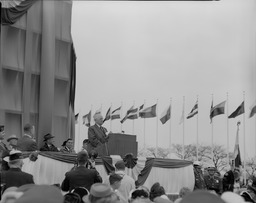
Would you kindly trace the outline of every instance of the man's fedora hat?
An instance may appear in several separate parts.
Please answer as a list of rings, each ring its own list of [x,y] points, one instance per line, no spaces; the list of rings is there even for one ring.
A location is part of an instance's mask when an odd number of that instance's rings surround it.
[[[54,136],[49,133],[45,135],[44,136],[44,141],[46,141],[52,138],[54,138]]]

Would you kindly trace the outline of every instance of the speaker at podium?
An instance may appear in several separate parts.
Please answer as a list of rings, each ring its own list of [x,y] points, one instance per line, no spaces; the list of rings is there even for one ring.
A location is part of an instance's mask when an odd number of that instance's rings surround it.
[[[136,140],[136,135],[132,135],[120,133],[110,133],[109,136],[108,146],[110,155],[119,155],[122,157],[128,153],[133,153],[134,157],[137,157],[138,148],[138,144]]]

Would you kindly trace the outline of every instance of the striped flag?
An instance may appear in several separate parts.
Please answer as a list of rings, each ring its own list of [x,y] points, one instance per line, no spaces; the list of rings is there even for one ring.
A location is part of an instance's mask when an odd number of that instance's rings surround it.
[[[91,117],[91,110],[89,113],[83,116],[83,124],[88,127],[90,127]]]
[[[111,116],[111,120],[117,119],[121,118],[120,117],[121,106],[116,109],[112,111]]]
[[[250,107],[250,111],[249,118],[253,117],[256,113],[256,100],[253,105]]]
[[[244,101],[240,104],[242,105],[239,105],[235,111],[229,116],[227,117],[230,118],[234,118],[244,113],[245,112],[244,109]]]
[[[198,114],[198,101],[196,101],[196,103],[190,112],[187,117],[187,119],[191,118],[195,115]]]
[[[156,117],[156,105],[158,104],[156,104],[150,107],[148,107],[146,108],[141,111],[140,112],[139,114],[141,118],[149,118]]]
[[[164,124],[170,119],[171,115],[171,106],[170,104],[167,108],[167,110],[166,108],[160,117],[160,121],[163,123],[161,124]]]
[[[122,123],[126,120],[129,113],[129,112],[133,110],[134,106],[134,104],[127,112],[123,119],[120,121]]]
[[[212,103],[210,113],[210,117],[212,123],[212,118],[218,115],[224,114],[225,112],[225,105],[226,101],[224,101],[219,104],[213,107],[213,101]]]
[[[110,119],[111,115],[110,116],[111,111],[111,107],[110,106],[107,112],[104,120],[102,121],[104,122]]]

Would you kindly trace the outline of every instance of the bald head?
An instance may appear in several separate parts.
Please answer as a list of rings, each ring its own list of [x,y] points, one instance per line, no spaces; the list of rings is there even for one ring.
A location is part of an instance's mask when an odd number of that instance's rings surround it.
[[[103,124],[103,115],[102,117],[101,113],[95,113],[93,117],[96,124],[101,125]]]

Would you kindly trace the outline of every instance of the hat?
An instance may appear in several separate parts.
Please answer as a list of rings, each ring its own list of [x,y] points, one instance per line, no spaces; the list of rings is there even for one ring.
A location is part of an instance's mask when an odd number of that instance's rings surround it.
[[[85,188],[83,187],[78,187],[74,189],[70,192],[75,193],[79,195],[82,200],[84,198],[82,197],[89,195],[89,191]]]
[[[105,197],[111,195],[113,193],[110,186],[106,184],[100,183],[96,183],[92,185],[90,191],[90,195],[94,196],[95,197]]]
[[[202,165],[200,161],[194,161],[193,165],[197,166],[201,166]]]
[[[4,131],[4,125],[0,125],[0,132]]]
[[[115,167],[118,169],[125,169],[125,162],[122,160],[120,160],[116,162]]]
[[[49,133],[45,135],[44,136],[44,141],[46,141],[52,138],[54,138],[54,136]]]
[[[221,199],[225,201],[227,203],[240,203],[245,202],[242,196],[239,195],[233,192],[225,191],[227,192],[225,192],[221,195]]]
[[[12,135],[7,139],[7,143],[8,142],[13,139],[19,140],[18,139],[16,135]]]
[[[34,202],[41,203],[62,203],[64,202],[64,198],[61,192],[58,188],[54,186],[44,185],[35,185],[26,191],[24,193],[20,198],[15,201],[15,203],[36,203]]]
[[[22,152],[17,150],[12,150],[11,152],[10,150],[9,156],[5,157],[4,160],[4,161],[8,162],[20,159],[24,158],[22,156]]]
[[[207,170],[210,171],[216,171],[216,168],[214,167],[208,167]]]
[[[196,203],[201,202],[206,203],[204,202],[211,203],[225,203],[218,195],[211,193],[207,191],[199,190],[198,190],[191,193],[190,193],[184,197],[182,199],[180,203]]]

